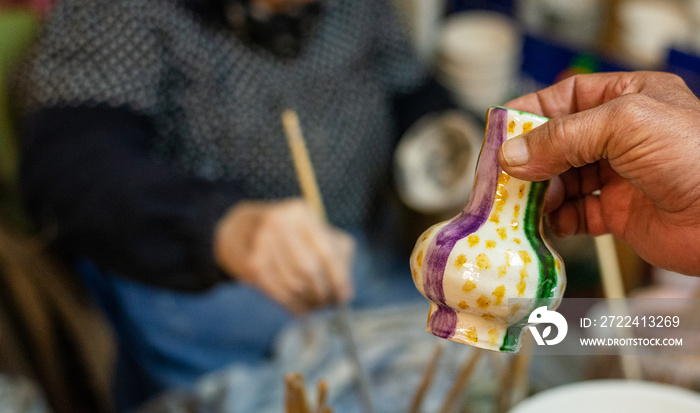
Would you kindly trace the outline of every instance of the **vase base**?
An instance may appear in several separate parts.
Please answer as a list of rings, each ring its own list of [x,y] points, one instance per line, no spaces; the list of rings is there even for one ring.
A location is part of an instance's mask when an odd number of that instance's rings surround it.
[[[454,342],[488,350],[513,353],[517,352],[520,348],[523,331],[523,326],[509,325],[504,319],[493,317],[487,317],[466,311],[451,313],[456,319],[449,331],[444,328],[443,323],[434,323],[440,314],[439,307],[433,304],[428,319],[426,331],[438,337],[447,339]]]

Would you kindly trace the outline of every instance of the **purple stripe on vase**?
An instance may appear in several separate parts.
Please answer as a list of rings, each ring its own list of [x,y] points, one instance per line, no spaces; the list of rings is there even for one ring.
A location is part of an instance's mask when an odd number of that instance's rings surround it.
[[[462,212],[449,223],[439,230],[432,242],[434,243],[426,259],[424,282],[423,286],[426,297],[438,305],[437,311],[430,317],[429,324],[431,332],[435,335],[442,338],[450,338],[455,334],[457,319],[457,313],[446,305],[443,284],[444,272],[451,252],[458,241],[477,231],[487,220],[494,202],[496,189],[501,168],[498,163],[497,155],[499,147],[506,140],[507,120],[507,110],[500,108],[493,108],[488,112],[486,134],[477,166],[477,171],[474,188],[467,204]]]

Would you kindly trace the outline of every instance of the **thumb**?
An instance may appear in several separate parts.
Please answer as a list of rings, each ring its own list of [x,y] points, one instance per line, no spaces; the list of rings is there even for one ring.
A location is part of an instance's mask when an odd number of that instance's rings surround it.
[[[504,171],[517,178],[532,181],[539,181],[549,179],[564,172],[572,167],[578,167],[604,159],[613,158],[625,149],[619,147],[616,137],[627,122],[624,115],[627,111],[623,110],[626,98],[618,98],[598,107],[573,114],[555,118],[528,132],[504,142],[499,151],[499,162]]]

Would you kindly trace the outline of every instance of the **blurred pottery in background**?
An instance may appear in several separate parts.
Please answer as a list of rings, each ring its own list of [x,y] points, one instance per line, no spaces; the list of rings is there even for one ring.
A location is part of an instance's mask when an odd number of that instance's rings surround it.
[[[409,129],[402,138],[395,153],[394,162],[394,173],[398,195],[405,204],[415,211],[425,214],[453,214],[462,208],[467,201],[474,181],[474,175],[483,133],[482,128],[474,121],[457,112],[450,112],[440,116],[429,116],[422,119]]]
[[[504,103],[509,99],[516,82],[520,67],[522,42],[516,23],[508,17],[500,13],[485,11],[473,11],[454,14],[447,18],[438,39],[435,67],[438,78],[446,85],[465,108],[480,113],[483,108]]]
[[[691,36],[691,27],[683,9],[678,2],[671,2],[664,0],[626,0],[619,3],[617,10],[617,15],[620,25],[619,40],[623,57],[633,65],[642,68],[660,68],[667,57],[669,49],[675,44],[682,43]]]
[[[605,0],[516,0],[516,14],[517,18],[528,32],[538,36],[551,38],[564,45],[580,50],[591,50],[598,46],[605,20]]]
[[[408,30],[409,37],[417,56],[426,62],[431,61],[434,55],[436,39],[445,9],[445,0],[392,0],[393,3],[399,15],[403,20]]]
[[[526,325],[528,316],[535,308],[545,305],[552,309],[557,307],[565,289],[565,271],[560,257],[542,237],[542,209],[549,182],[528,182],[511,177],[500,168],[497,159],[498,149],[504,141],[546,122],[546,118],[501,107],[493,107],[488,111],[485,140],[479,157],[474,187],[468,202],[461,213],[450,220],[434,225],[420,236],[413,250],[410,261],[413,279],[417,288],[431,303],[427,330],[437,336],[461,343],[492,350],[514,352],[519,349],[522,330]],[[518,304],[509,306],[508,298],[518,298]]]

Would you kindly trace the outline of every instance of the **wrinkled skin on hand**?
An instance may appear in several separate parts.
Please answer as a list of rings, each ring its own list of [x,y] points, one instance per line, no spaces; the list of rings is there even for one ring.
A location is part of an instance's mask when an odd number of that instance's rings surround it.
[[[649,72],[607,73],[574,76],[550,87],[511,101],[506,106],[552,118],[549,122],[504,144],[499,152],[499,161],[505,171],[518,178],[535,181],[553,178],[545,209],[552,229],[562,237],[584,232],[594,235],[611,233],[628,243],[644,259],[653,265],[690,275],[700,275],[700,102],[679,77],[670,74]]]
[[[353,293],[351,278],[351,269],[354,252],[354,241],[349,235],[329,225],[320,219],[302,199],[291,199],[282,201],[266,202],[245,201],[238,204],[223,217],[217,228],[214,244],[214,252],[218,265],[231,277],[254,286],[293,313],[304,313],[318,307],[349,300]]]

